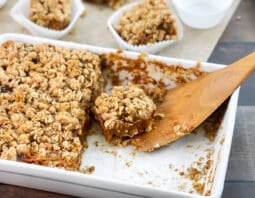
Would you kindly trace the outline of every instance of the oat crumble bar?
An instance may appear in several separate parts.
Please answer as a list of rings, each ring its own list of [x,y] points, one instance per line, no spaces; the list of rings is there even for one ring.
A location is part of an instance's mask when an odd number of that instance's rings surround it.
[[[81,157],[84,147],[84,137],[85,133],[84,129],[89,120],[89,112],[92,102],[101,92],[102,87],[101,64],[99,56],[95,54],[82,50],[73,50],[52,46],[45,44],[31,45],[11,41],[7,41],[0,46],[0,158],[9,160],[13,160],[55,167],[64,168],[70,170],[78,170],[81,162]]]
[[[67,27],[70,22],[71,8],[71,0],[30,0],[30,19],[37,24],[41,26],[56,30],[61,30]]]
[[[125,87],[121,86],[117,86],[113,87],[111,95],[103,93],[96,99],[93,111],[97,120],[100,122],[106,140],[114,144],[120,144],[141,133],[147,132],[151,129],[152,121],[153,114],[156,109],[156,106],[151,99],[147,96],[143,90],[134,85],[131,84]]]
[[[130,44],[135,45],[151,44],[157,42],[168,40],[177,40],[177,31],[176,24],[175,20],[168,7],[165,0],[143,0],[141,3],[134,7],[130,10],[125,12],[120,18],[119,23],[115,27],[115,29],[122,38]]]

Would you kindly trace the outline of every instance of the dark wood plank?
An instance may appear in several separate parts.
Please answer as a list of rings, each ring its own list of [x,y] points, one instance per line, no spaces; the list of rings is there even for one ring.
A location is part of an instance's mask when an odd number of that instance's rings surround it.
[[[217,45],[214,51],[209,59],[209,62],[211,62],[223,64],[229,64],[252,52],[255,51],[255,42],[222,42]],[[241,89],[239,101],[239,105],[255,105],[255,74],[254,74],[243,84]]]
[[[255,1],[253,0],[242,0],[238,8],[235,12],[229,24],[219,42],[240,41],[255,41],[255,33],[254,35],[255,29],[254,21],[255,15],[255,11],[254,13],[255,5]]]
[[[253,42],[240,42],[234,41],[236,42],[222,42],[218,43],[216,47],[211,55],[209,59],[209,62],[212,62],[222,64],[230,64],[235,61],[248,54],[254,51],[255,51],[255,41]]]
[[[63,194],[52,193],[44,191],[32,189],[21,187],[10,185],[0,184],[0,197],[7,198],[28,198],[32,197],[41,198],[72,198],[72,196],[62,195]]]
[[[231,155],[230,155],[228,171],[227,176],[227,181],[255,181],[255,124],[255,106],[242,106],[238,108],[236,123],[234,135],[232,144]]]
[[[251,198],[255,197],[255,182],[230,182],[225,184],[222,198]]]

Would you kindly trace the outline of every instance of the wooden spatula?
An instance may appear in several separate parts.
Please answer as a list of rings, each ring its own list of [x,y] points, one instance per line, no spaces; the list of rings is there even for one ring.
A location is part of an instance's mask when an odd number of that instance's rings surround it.
[[[162,104],[160,104],[156,111],[157,114],[162,114],[165,116],[161,119],[156,121],[152,130],[133,139],[132,143],[139,151],[152,151],[157,148],[164,146],[188,134],[196,128],[214,112],[231,94],[238,86],[252,74],[255,69],[255,52],[230,65],[223,69],[221,69],[203,76],[191,82],[168,91]]]

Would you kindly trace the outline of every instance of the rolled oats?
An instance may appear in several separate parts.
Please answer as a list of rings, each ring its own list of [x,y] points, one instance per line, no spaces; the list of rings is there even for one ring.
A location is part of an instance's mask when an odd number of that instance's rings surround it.
[[[119,22],[115,27],[116,30],[122,38],[130,44],[135,45],[150,44],[161,41],[168,40],[177,40],[177,33],[175,20],[168,7],[165,0],[144,0],[130,10],[126,11],[120,18]]]
[[[44,27],[51,28],[49,29],[61,30],[68,26],[69,22],[70,22],[71,8],[71,0],[30,0],[30,19],[37,24]]]
[[[101,67],[100,59],[97,55],[86,51],[76,50],[72,50],[56,47],[45,44],[31,45],[10,41],[3,43],[0,47],[0,158],[4,159],[13,160],[64,168],[71,170],[75,170],[79,169],[82,154],[84,146],[84,127],[89,119],[89,112],[92,102],[101,91],[102,86]]]
[[[141,133],[148,131],[151,127],[153,114],[156,109],[156,106],[151,99],[147,96],[143,90],[131,84],[125,87],[119,86],[113,87],[111,95],[104,93],[99,96],[96,100],[93,110],[97,120],[99,120],[103,130],[103,132],[107,140],[113,143],[120,143],[125,140]]]

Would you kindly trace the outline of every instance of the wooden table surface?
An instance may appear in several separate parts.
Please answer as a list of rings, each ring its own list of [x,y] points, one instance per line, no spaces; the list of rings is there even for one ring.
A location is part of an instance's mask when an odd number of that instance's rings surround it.
[[[223,194],[223,198],[240,198],[238,197],[247,198],[255,197],[255,131],[255,76],[253,75],[251,79],[242,87],[241,91],[236,123],[232,147],[228,170]],[[255,27],[254,23],[255,13],[255,0],[242,0],[242,1],[234,15],[222,37],[208,61],[228,64],[229,63],[252,51],[255,51]],[[33,197],[42,198],[66,198],[70,196],[52,193],[15,186],[0,184],[0,197],[10,198],[14,197],[25,198]]]
[[[229,163],[227,175],[223,194],[222,198],[250,198],[255,197],[255,119],[255,73],[242,87],[240,93],[236,124]],[[242,1],[225,31],[209,60],[212,62],[227,64],[251,52],[255,52],[255,27],[254,23],[255,13],[254,11],[255,7],[255,0],[242,0]]]

